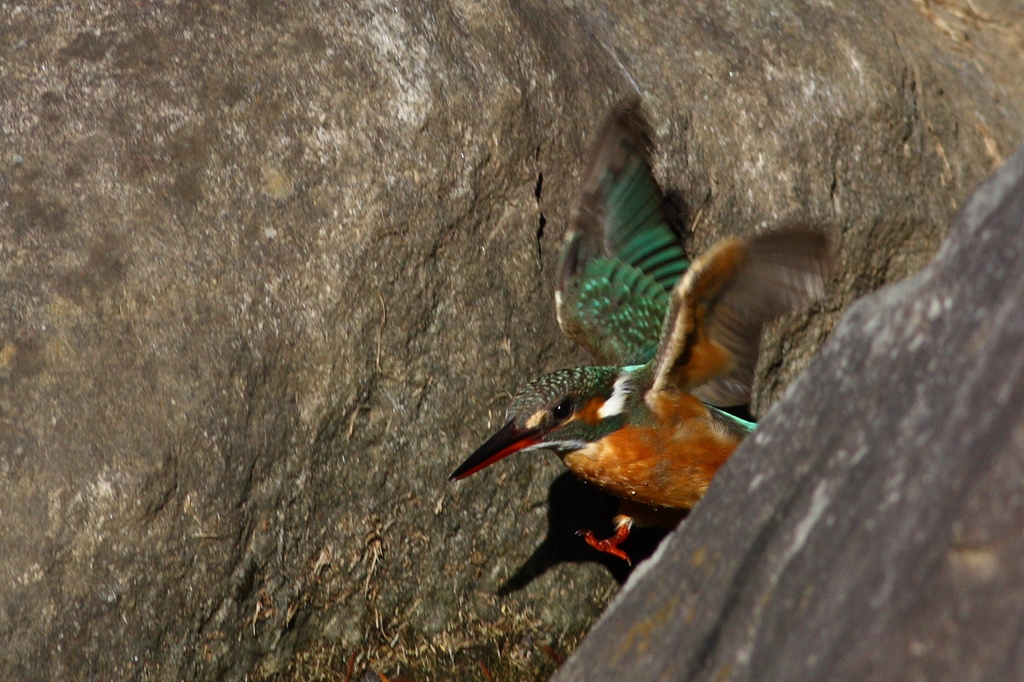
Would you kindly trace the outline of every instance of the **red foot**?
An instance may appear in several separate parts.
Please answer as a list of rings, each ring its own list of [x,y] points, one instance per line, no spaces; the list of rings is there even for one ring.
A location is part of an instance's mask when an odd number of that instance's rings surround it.
[[[626,523],[619,526],[616,532],[612,537],[601,540],[596,539],[591,530],[581,530],[577,531],[577,535],[582,536],[589,545],[595,549],[615,556],[624,560],[631,566],[631,561],[628,555],[617,546],[628,538],[630,531],[630,524]]]

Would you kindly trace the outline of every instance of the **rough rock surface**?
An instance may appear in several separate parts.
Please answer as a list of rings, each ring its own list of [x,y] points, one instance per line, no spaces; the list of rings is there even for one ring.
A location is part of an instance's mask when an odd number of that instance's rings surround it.
[[[501,679],[544,677],[554,666],[544,647],[569,652],[626,575],[582,548],[570,531],[608,516],[609,502],[565,478],[553,457],[522,458],[454,487],[445,478],[500,417],[507,393],[534,375],[581,359],[557,331],[550,300],[550,272],[577,190],[580,158],[610,104],[639,89],[659,137],[657,171],[671,190],[688,248],[698,251],[717,237],[797,221],[815,222],[834,235],[839,259],[827,301],[785,324],[766,344],[756,409],[770,403],[819,346],[847,302],[926,264],[961,200],[1022,138],[1019,3],[975,2],[959,10],[864,0],[833,7],[806,2],[688,3],[413,2],[277,3],[267,0],[130,2],[0,3],[0,476],[0,679],[234,679],[275,676],[337,679],[353,666],[426,679],[478,676],[481,660]]]
[[[1024,535],[1024,215],[1024,146],[995,177],[973,194],[934,263],[919,275],[856,302],[820,354],[737,453],[681,529],[664,542],[656,557],[636,573],[555,680],[1001,680],[1024,679]]]

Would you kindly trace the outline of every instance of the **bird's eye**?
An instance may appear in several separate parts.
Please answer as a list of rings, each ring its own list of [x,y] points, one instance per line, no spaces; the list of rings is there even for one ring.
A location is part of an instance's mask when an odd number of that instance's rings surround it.
[[[565,419],[571,415],[572,411],[572,404],[571,399],[566,398],[553,408],[551,412],[552,415],[555,420],[560,421]]]

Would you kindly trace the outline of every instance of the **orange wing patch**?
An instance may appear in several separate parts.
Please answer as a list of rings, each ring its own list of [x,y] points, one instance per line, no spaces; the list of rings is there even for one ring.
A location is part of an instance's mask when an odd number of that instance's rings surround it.
[[[708,337],[708,315],[715,299],[745,264],[749,255],[746,245],[738,239],[725,239],[703,254],[690,268],[672,292],[672,301],[669,313],[670,330],[662,342],[656,363],[655,380],[650,394],[655,394],[672,387],[687,390],[729,370],[734,360],[728,350]]]

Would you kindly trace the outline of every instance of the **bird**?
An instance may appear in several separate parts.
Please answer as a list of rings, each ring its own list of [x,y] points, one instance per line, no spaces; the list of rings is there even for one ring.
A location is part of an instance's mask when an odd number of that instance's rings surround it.
[[[581,199],[565,238],[555,282],[555,313],[562,332],[589,352],[594,365],[561,369],[537,378],[519,390],[507,408],[506,423],[449,476],[456,482],[517,452],[552,450],[573,474],[621,500],[612,537],[599,539],[589,530],[578,531],[590,546],[631,563],[630,557],[621,547],[634,525],[674,528],[703,495],[717,471],[756,425],[726,410],[749,405],[762,333],[765,325],[823,295],[830,260],[828,239],[822,232],[803,226],[784,227],[745,238],[724,238],[691,262],[666,218],[666,199],[651,169],[652,137],[638,100],[615,106],[601,129],[585,170]]]

